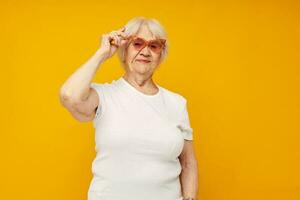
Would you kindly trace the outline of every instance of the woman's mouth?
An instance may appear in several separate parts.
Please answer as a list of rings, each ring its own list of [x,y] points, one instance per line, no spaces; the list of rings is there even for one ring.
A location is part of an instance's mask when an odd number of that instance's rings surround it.
[[[152,61],[141,59],[136,59],[136,61],[144,63],[148,63]]]

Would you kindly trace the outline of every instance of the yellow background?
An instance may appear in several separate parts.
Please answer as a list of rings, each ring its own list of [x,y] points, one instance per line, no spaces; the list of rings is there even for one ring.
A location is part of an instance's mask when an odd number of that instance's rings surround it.
[[[168,32],[170,44],[169,56],[156,72],[153,79],[159,84],[187,97],[191,124],[194,130],[194,143],[199,163],[199,200],[276,200],[282,199],[295,200],[300,198],[299,99],[300,74],[299,47],[299,13],[300,7],[297,1],[169,1],[137,1],[133,0],[95,1],[7,1],[1,1],[0,15],[1,69],[1,132],[0,199],[79,200],[86,199],[87,191],[91,178],[91,163],[95,155],[94,148],[94,130],[91,122],[81,123],[75,120],[60,104],[58,95],[61,85],[78,67],[90,58],[99,46],[101,34],[120,28],[130,19],[136,16],[143,16],[158,19]],[[106,61],[96,75],[93,81],[101,82],[110,81],[121,76],[123,72],[116,55],[111,59]]]

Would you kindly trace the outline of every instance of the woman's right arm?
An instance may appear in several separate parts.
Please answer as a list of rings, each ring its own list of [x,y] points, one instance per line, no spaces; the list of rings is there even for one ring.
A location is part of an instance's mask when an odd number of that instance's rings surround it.
[[[74,118],[80,121],[90,121],[94,119],[96,109],[101,103],[98,95],[94,88],[90,87],[92,80],[96,73],[101,67],[103,62],[114,54],[118,48],[118,46],[123,45],[125,42],[121,39],[120,35],[124,37],[126,35],[121,31],[125,29],[123,29],[116,31],[112,31],[111,33],[102,35],[102,41],[101,46],[92,57],[71,75],[65,82],[60,89],[59,96],[61,104],[71,113]],[[111,39],[115,40],[117,44],[110,44]]]
[[[94,111],[99,104],[100,104],[98,96],[95,90],[90,87],[91,82],[98,69],[100,69],[102,64],[105,60],[105,54],[99,48],[94,55],[85,63],[70,76],[65,82],[60,89],[60,101],[63,106],[71,113],[74,118],[80,121],[91,121],[94,117],[95,113]]]

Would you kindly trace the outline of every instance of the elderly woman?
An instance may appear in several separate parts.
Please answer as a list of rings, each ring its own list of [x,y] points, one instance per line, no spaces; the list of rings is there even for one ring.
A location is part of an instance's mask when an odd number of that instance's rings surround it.
[[[135,17],[126,24],[124,28],[102,35],[101,45],[94,55],[73,74],[68,79],[60,89],[60,100],[63,106],[68,109],[74,118],[80,121],[92,121],[95,129],[96,157],[92,164],[93,177],[88,192],[88,200],[197,200],[198,184],[198,167],[193,148],[193,130],[190,125],[187,109],[187,100],[179,94],[171,91],[155,83],[152,78],[155,71],[167,54],[168,48],[168,42],[165,31],[159,22],[154,19],[147,19],[143,17]],[[93,78],[103,62],[118,52],[125,74],[112,82],[98,83],[92,83]]]

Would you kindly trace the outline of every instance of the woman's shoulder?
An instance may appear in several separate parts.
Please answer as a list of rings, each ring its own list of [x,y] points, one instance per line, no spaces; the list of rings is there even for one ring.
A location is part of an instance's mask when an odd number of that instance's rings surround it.
[[[111,86],[115,84],[115,80],[111,80],[111,81],[97,82],[91,82],[91,85],[95,86],[100,87],[102,86],[107,87]]]
[[[97,82],[91,82],[90,86],[96,89],[108,90],[109,92],[110,88],[111,88],[115,86],[116,84],[116,80],[110,80],[112,81]]]
[[[174,90],[168,89],[164,87],[160,86],[161,90],[162,89],[165,96],[168,100],[178,105],[179,104],[185,104],[187,100],[186,99],[181,93]]]

